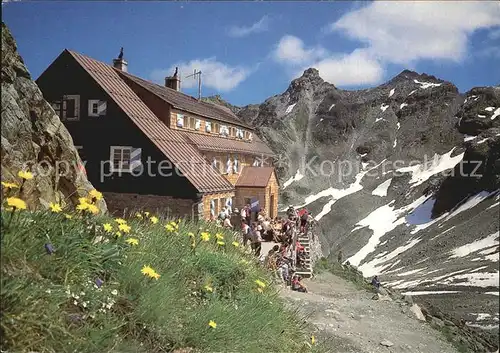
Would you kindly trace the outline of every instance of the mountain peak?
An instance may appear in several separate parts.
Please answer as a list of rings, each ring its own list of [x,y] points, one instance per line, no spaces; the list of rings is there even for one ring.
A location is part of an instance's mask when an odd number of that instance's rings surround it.
[[[391,80],[390,81],[390,82],[407,80],[428,80],[440,82],[445,82],[445,81],[436,77],[435,76],[424,73],[418,74],[420,73],[411,70],[405,69]]]

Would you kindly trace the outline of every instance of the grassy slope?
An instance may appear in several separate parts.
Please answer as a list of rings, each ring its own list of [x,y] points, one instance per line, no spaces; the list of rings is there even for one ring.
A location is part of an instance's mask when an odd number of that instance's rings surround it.
[[[253,263],[254,259],[232,243],[232,235],[224,233],[225,246],[217,245],[214,234],[220,230],[205,224],[180,223],[178,233],[166,231],[164,219],[153,225],[148,219],[129,220],[130,233],[119,237],[104,231],[102,224],[111,223],[116,231],[117,223],[112,219],[102,216],[74,216],[69,220],[61,213],[16,211],[13,221],[9,224],[12,212],[2,211],[1,259],[2,277],[1,302],[2,321],[1,325],[2,349],[12,352],[34,351],[43,352],[169,352],[181,347],[190,347],[203,352],[300,352],[321,351],[319,346],[310,347],[308,330],[296,313],[287,311],[273,287],[269,275]],[[148,264],[162,276],[157,280],[148,278],[141,273],[141,268]],[[202,230],[210,232],[212,238],[207,242],[201,241],[199,234]],[[261,294],[255,282],[258,278],[268,284]],[[56,253],[48,254],[43,246],[47,243],[53,244]],[[125,240],[131,236],[140,240],[137,246],[127,244]],[[194,252],[188,232],[194,232],[197,244]],[[98,277],[105,282],[100,289],[93,284]],[[211,319],[218,325],[214,329],[208,325]],[[214,292],[203,289],[209,283]]]

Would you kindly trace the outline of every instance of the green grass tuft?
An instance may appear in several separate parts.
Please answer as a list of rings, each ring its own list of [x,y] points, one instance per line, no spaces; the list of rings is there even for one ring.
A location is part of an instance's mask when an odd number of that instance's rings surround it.
[[[179,348],[192,348],[198,352],[322,352],[319,346],[310,346],[310,332],[303,319],[287,309],[273,286],[271,276],[256,264],[256,259],[242,248],[233,246],[234,235],[208,224],[181,222],[177,231],[171,232],[164,229],[169,220],[162,219],[155,225],[146,218],[129,220],[130,233],[116,237],[118,223],[106,216],[77,216],[67,219],[62,213],[17,211],[13,220],[9,225],[12,212],[2,211],[1,254],[2,281],[1,296],[1,349],[13,352],[31,351],[42,352],[131,352],[171,352]],[[150,266],[161,276],[157,279],[149,278],[140,272],[145,265]],[[208,231],[212,237],[206,242],[201,240],[200,231]],[[257,290],[256,279],[267,284],[262,293]],[[224,237],[225,246],[216,244],[216,232]],[[44,247],[49,242],[55,249],[54,254],[48,254]],[[135,246],[126,243],[126,238],[139,239],[139,244]],[[102,226],[106,223],[112,224],[113,232],[106,232]],[[104,282],[99,289],[95,283],[98,278]],[[211,319],[218,325],[214,329],[208,325]]]

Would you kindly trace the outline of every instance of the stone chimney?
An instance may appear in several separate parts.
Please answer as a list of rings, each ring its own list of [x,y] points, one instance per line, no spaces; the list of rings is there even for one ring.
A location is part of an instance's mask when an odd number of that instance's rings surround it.
[[[178,72],[178,68],[177,66],[174,75],[169,77],[165,77],[165,87],[167,87],[173,89],[177,91],[180,91],[180,83],[181,83]]]
[[[123,47],[122,47],[119,54],[118,58],[114,59],[113,60],[113,67],[114,67],[124,72],[127,72],[127,69],[128,63],[124,60],[123,55]]]

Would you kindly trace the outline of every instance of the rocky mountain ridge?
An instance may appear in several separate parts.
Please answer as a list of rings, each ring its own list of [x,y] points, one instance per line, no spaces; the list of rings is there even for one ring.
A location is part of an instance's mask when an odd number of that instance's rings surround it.
[[[349,262],[360,269],[366,276],[380,275],[386,285],[411,293],[466,321],[469,326],[487,334],[498,344],[498,278],[500,174],[500,87],[476,87],[462,95],[453,83],[428,75],[406,70],[380,86],[357,91],[346,91],[322,80],[317,69],[308,69],[281,94],[271,97],[261,104],[232,109],[243,120],[255,126],[260,136],[278,155],[276,163],[282,186],[281,203],[308,207],[320,223],[322,248],[326,256],[336,259],[337,251],[342,250]]]

